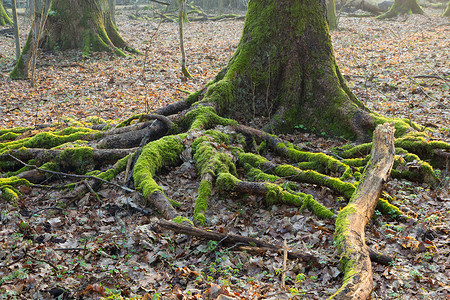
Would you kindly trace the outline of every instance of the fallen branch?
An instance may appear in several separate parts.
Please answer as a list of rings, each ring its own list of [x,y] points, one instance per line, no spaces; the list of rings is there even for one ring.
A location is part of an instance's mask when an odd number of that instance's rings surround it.
[[[208,240],[220,241],[227,246],[233,246],[237,244],[239,245],[233,249],[243,250],[242,249],[254,251],[255,252],[264,253],[268,251],[275,252],[283,254],[283,246],[271,244],[254,238],[231,234],[225,234],[212,231],[207,231],[202,229],[164,220],[159,220],[158,222],[159,226],[176,232],[185,234]],[[288,251],[287,255],[289,259],[299,259],[300,261],[310,263],[314,265],[318,265],[318,261],[315,256],[292,251]]]
[[[395,147],[394,146],[394,128],[388,124],[378,125],[375,130],[371,158],[363,174],[359,185],[346,207],[339,212],[336,222],[335,239],[341,259],[342,268],[344,272],[344,277],[342,286],[330,299],[368,299],[373,288],[372,268],[368,248],[365,242],[365,234],[364,230],[365,226],[372,216],[376,206],[384,184],[389,176],[394,162]]]

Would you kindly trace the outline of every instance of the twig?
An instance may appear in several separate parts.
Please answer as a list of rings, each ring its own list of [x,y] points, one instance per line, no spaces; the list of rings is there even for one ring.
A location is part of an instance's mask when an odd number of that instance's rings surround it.
[[[150,1],[160,4],[168,6],[171,4],[169,3],[168,3],[156,0],[150,0]]]
[[[7,155],[25,166],[39,171],[56,175],[71,177],[76,178],[88,179],[92,179],[100,181],[107,184],[115,186],[129,192],[134,192],[135,190],[129,188],[106,180],[95,176],[89,175],[82,175],[59,172],[43,169],[40,168],[34,165],[31,165],[24,162],[19,159],[8,153]]]
[[[281,288],[282,290],[286,290],[286,286],[285,281],[286,277],[287,265],[288,247],[287,244],[286,239],[284,239],[283,244],[283,266],[281,280]]]
[[[55,273],[58,273],[59,271],[59,270],[56,265],[55,265],[51,262],[47,260],[41,259],[39,259],[27,253],[26,252],[25,256],[31,258],[31,259],[36,261],[45,263],[49,265],[54,269]]]
[[[425,78],[440,79],[446,81],[450,81],[450,80],[444,77],[437,75],[416,75],[412,77],[415,78]]]
[[[31,213],[31,215],[33,215],[45,210],[58,210],[63,211],[63,209],[59,207],[51,206],[53,207],[48,207],[42,208],[36,211]]]

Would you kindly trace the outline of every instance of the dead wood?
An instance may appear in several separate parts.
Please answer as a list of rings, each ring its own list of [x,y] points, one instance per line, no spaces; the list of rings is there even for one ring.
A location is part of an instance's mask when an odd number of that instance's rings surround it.
[[[372,268],[368,248],[365,242],[365,235],[364,228],[372,216],[379,199],[383,186],[390,174],[394,161],[395,148],[394,145],[394,128],[388,124],[378,125],[374,132],[373,145],[371,154],[371,158],[363,174],[359,185],[348,204],[345,208],[341,210],[336,221],[335,239],[338,246],[338,251],[341,257],[342,267],[345,272],[343,286],[330,298],[337,299],[368,299],[373,288]]]
[[[220,241],[223,245],[231,247],[236,250],[249,250],[255,253],[275,252],[283,254],[283,245],[277,245],[262,241],[254,238],[231,234],[227,234],[204,230],[202,229],[163,220],[158,221],[158,223],[162,227],[171,230],[175,232],[189,235],[208,240]],[[292,251],[288,251],[288,259],[297,259],[303,262],[310,263],[314,265],[318,265],[318,261],[316,257],[312,255]]]

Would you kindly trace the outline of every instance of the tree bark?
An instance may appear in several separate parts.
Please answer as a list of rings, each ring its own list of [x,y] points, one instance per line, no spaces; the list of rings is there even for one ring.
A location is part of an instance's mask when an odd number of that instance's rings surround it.
[[[8,25],[13,24],[12,20],[11,19],[6,11],[3,6],[2,2],[0,0],[0,26],[4,26]]]
[[[261,116],[269,119],[263,129],[270,131],[290,131],[299,126],[315,133],[351,138],[368,139],[368,133],[374,130],[374,118],[367,109],[354,95],[347,86],[336,63],[326,19],[326,7],[325,0],[280,0],[255,0],[249,2],[243,33],[237,49],[227,66],[216,78],[209,87],[203,101],[217,102],[220,114],[229,116],[240,121],[250,119],[254,116]]]
[[[184,11],[185,5],[185,0],[179,0],[179,15],[178,19],[179,29],[179,39],[180,43],[181,59],[181,69],[182,73],[185,77],[190,78],[192,77],[188,70],[187,71],[186,62],[186,57],[184,45],[183,28],[183,21],[185,17],[185,9]]]
[[[445,10],[443,14],[443,17],[447,17],[450,18],[450,0],[449,1]]]
[[[344,273],[343,286],[330,298],[335,299],[368,299],[372,290],[372,270],[368,247],[365,243],[365,235],[364,228],[372,216],[376,206],[384,184],[388,178],[394,162],[395,147],[394,146],[394,129],[388,124],[378,125],[374,133],[374,140],[371,154],[371,158],[363,174],[357,189],[346,207],[339,212],[336,222],[335,239],[341,259],[341,266]]]
[[[33,78],[35,64],[36,60],[37,50],[43,29],[45,25],[51,5],[52,0],[46,0],[42,1],[35,1],[33,10],[34,12],[34,17],[31,29],[26,42],[18,59],[15,66],[10,75],[11,79],[24,79]]]
[[[335,0],[327,0],[327,19],[328,25],[330,30],[334,30],[337,29],[337,24],[336,7]]]
[[[108,0],[54,0],[51,7],[52,12],[48,19],[42,35],[39,39],[39,45],[49,49],[82,49],[84,56],[88,55],[93,51],[105,51],[112,52],[118,55],[125,56],[123,50],[134,51],[133,49],[129,48],[118,32],[112,20]],[[31,47],[35,47],[31,43],[37,36],[34,30],[32,29],[22,52],[23,61],[19,61],[11,74],[11,79],[27,79],[29,76],[30,65],[28,62]]]
[[[399,15],[408,14],[424,14],[423,10],[417,2],[417,0],[394,0],[394,2],[391,8],[385,13],[377,17],[377,19],[393,18]]]
[[[12,0],[12,12],[13,16],[14,32],[15,43],[16,53],[16,60],[17,62],[20,56],[20,46],[19,33],[19,29],[17,13],[17,5],[16,0]]]

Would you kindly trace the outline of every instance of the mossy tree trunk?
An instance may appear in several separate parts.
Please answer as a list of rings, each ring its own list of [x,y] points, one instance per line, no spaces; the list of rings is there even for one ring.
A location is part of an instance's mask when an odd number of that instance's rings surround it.
[[[54,0],[52,4],[48,19],[39,43],[41,47],[64,50],[69,49],[83,49],[83,55],[87,55],[94,51],[106,51],[115,53],[119,55],[124,56],[123,50],[132,51],[127,45],[118,32],[117,28],[114,24],[112,19],[108,0]],[[28,73],[27,64],[19,65],[18,63],[10,76],[15,79],[24,79],[28,78]],[[27,56],[28,47],[23,47],[22,56]],[[29,39],[33,36],[33,32],[30,32]]]
[[[33,84],[33,78],[34,68],[36,60],[37,49],[47,18],[51,6],[52,0],[45,0],[44,2],[38,1],[34,1],[33,8],[34,16],[32,26],[26,42],[18,59],[15,66],[10,75],[11,79],[25,79],[32,78],[32,86]]]
[[[1,26],[5,26],[13,23],[11,19],[6,11],[3,6],[2,2],[0,0],[0,24]]]
[[[399,15],[406,14],[424,14],[423,10],[418,3],[417,0],[394,0],[394,2],[391,8],[385,13],[377,17],[377,19],[393,18]]]
[[[337,24],[336,7],[335,0],[327,0],[327,17],[328,25],[330,30],[334,30],[337,29]]]
[[[447,5],[446,9],[443,14],[444,17],[449,17],[450,19],[450,0],[449,1]]]
[[[192,77],[188,70],[186,66],[186,55],[184,45],[183,24],[185,17],[187,18],[186,14],[185,13],[185,0],[180,0],[178,1],[179,7],[179,18],[178,16],[179,32],[180,47],[181,57],[181,69],[182,73],[185,77],[190,78]]]
[[[269,0],[254,0],[249,3],[243,32],[238,48],[227,66],[209,87],[203,102],[217,102],[219,113],[241,120],[248,120],[254,116],[262,116],[269,119],[264,129],[277,132],[284,131],[291,131],[295,128],[303,128],[324,135],[344,136],[350,138],[368,138],[367,133],[374,130],[374,118],[360,101],[355,97],[346,84],[336,63],[326,18],[326,0],[283,0],[279,1]]]
[[[12,0],[12,11],[14,27],[14,34],[16,53],[16,61],[19,59],[20,55],[20,46],[19,33],[19,29],[17,13],[17,5],[16,0]]]

